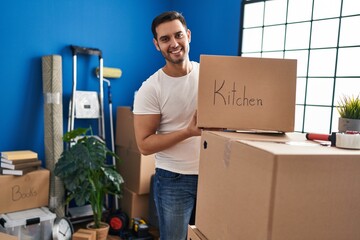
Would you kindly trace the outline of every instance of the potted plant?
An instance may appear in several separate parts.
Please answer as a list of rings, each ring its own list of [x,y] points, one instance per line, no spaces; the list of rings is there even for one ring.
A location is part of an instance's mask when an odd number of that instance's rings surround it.
[[[118,156],[107,148],[105,143],[100,138],[93,136],[91,128],[79,128],[71,131],[64,134],[63,139],[65,142],[69,143],[69,147],[63,151],[58,161],[55,165],[54,174],[62,180],[67,193],[66,204],[73,199],[78,206],[82,206],[88,203],[90,204],[93,212],[93,228],[101,228],[104,224],[108,226],[102,219],[105,197],[108,193],[115,196],[120,196],[122,190],[121,186],[124,181],[121,175],[116,170],[114,166],[105,163],[108,156],[114,157],[119,160]],[[86,134],[90,131],[90,136]]]
[[[360,96],[358,95],[357,97],[351,96],[343,96],[340,100],[337,109],[340,116],[339,121],[339,126],[338,124],[339,130],[338,128],[339,132],[354,131],[360,131]]]

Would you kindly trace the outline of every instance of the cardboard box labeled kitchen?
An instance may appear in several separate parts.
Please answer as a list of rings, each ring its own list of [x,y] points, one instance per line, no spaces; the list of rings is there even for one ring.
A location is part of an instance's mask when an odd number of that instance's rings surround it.
[[[4,175],[0,175],[1,194],[0,201],[0,213],[6,213],[23,210],[40,207],[48,206],[49,192],[50,171],[46,169],[42,169],[33,171],[22,176]]]
[[[296,83],[296,60],[242,57],[234,56],[221,56],[201,55],[200,64],[197,118],[198,126],[204,128],[223,128],[239,130],[265,130],[285,132],[294,132],[295,107]]]
[[[357,225],[360,221],[360,160],[360,151],[321,146],[305,139],[305,134],[290,133],[278,136],[271,136],[222,132],[202,131],[202,147],[200,155],[200,162],[196,218],[195,223],[197,228],[209,239],[233,239],[242,240],[257,239],[296,240],[333,240],[360,239],[360,229]],[[217,218],[209,217],[210,213]]]

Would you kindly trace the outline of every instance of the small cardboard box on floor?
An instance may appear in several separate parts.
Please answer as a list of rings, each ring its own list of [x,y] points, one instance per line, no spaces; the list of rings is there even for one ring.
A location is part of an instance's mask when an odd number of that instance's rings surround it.
[[[81,228],[75,232],[72,237],[72,240],[96,240],[97,236],[97,232],[94,230],[87,229]]]
[[[120,163],[117,167],[119,172],[124,179],[126,187],[133,192],[137,194],[148,194],[150,191],[150,183],[151,177],[155,172],[155,162],[154,155],[145,156],[140,153],[137,146],[135,138],[133,119],[133,114],[130,107],[118,107],[117,110],[116,137],[116,152],[121,159]]]
[[[203,131],[200,158],[197,208],[195,225],[207,239],[233,239],[242,240],[257,239],[296,240],[333,240],[360,239],[360,229],[358,225],[360,218],[360,151],[354,150],[346,150],[333,147],[326,147],[310,141],[306,141],[304,134],[289,133],[281,136],[272,136],[223,132]]]
[[[294,132],[295,112],[296,78],[296,60],[261,58],[256,58],[233,56],[222,56],[200,55],[200,64],[197,116],[197,123],[199,127],[208,128],[222,128],[240,130],[252,130],[250,129],[277,131],[282,132]]]
[[[46,169],[41,169],[26,174],[22,176],[4,175],[0,175],[1,196],[0,199],[0,213],[7,213],[29,209],[40,207],[48,206],[49,196],[49,191],[50,171]]]

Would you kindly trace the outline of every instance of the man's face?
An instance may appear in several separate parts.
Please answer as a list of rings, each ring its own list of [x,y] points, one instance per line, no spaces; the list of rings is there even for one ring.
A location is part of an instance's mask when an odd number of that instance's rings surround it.
[[[174,20],[172,21],[163,23],[159,25],[156,29],[157,35],[157,39],[153,39],[154,44],[156,48],[160,51],[166,60],[172,63],[176,64],[181,63],[188,58],[189,49],[189,45],[191,34],[190,30],[186,30],[179,20]]]

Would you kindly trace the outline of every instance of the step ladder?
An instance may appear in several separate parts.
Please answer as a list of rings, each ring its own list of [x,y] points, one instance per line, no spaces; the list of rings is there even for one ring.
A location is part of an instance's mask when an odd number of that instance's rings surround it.
[[[104,105],[103,74],[103,59],[101,50],[93,48],[82,47],[71,45],[72,54],[73,62],[73,76],[72,95],[70,100],[69,109],[68,127],[68,131],[74,131],[75,119],[98,119],[98,137],[106,143],[105,130]],[[98,92],[94,91],[83,91],[77,90],[77,58],[79,54],[87,55],[91,55],[98,56],[99,62],[99,76],[98,74],[99,82],[99,88]]]

